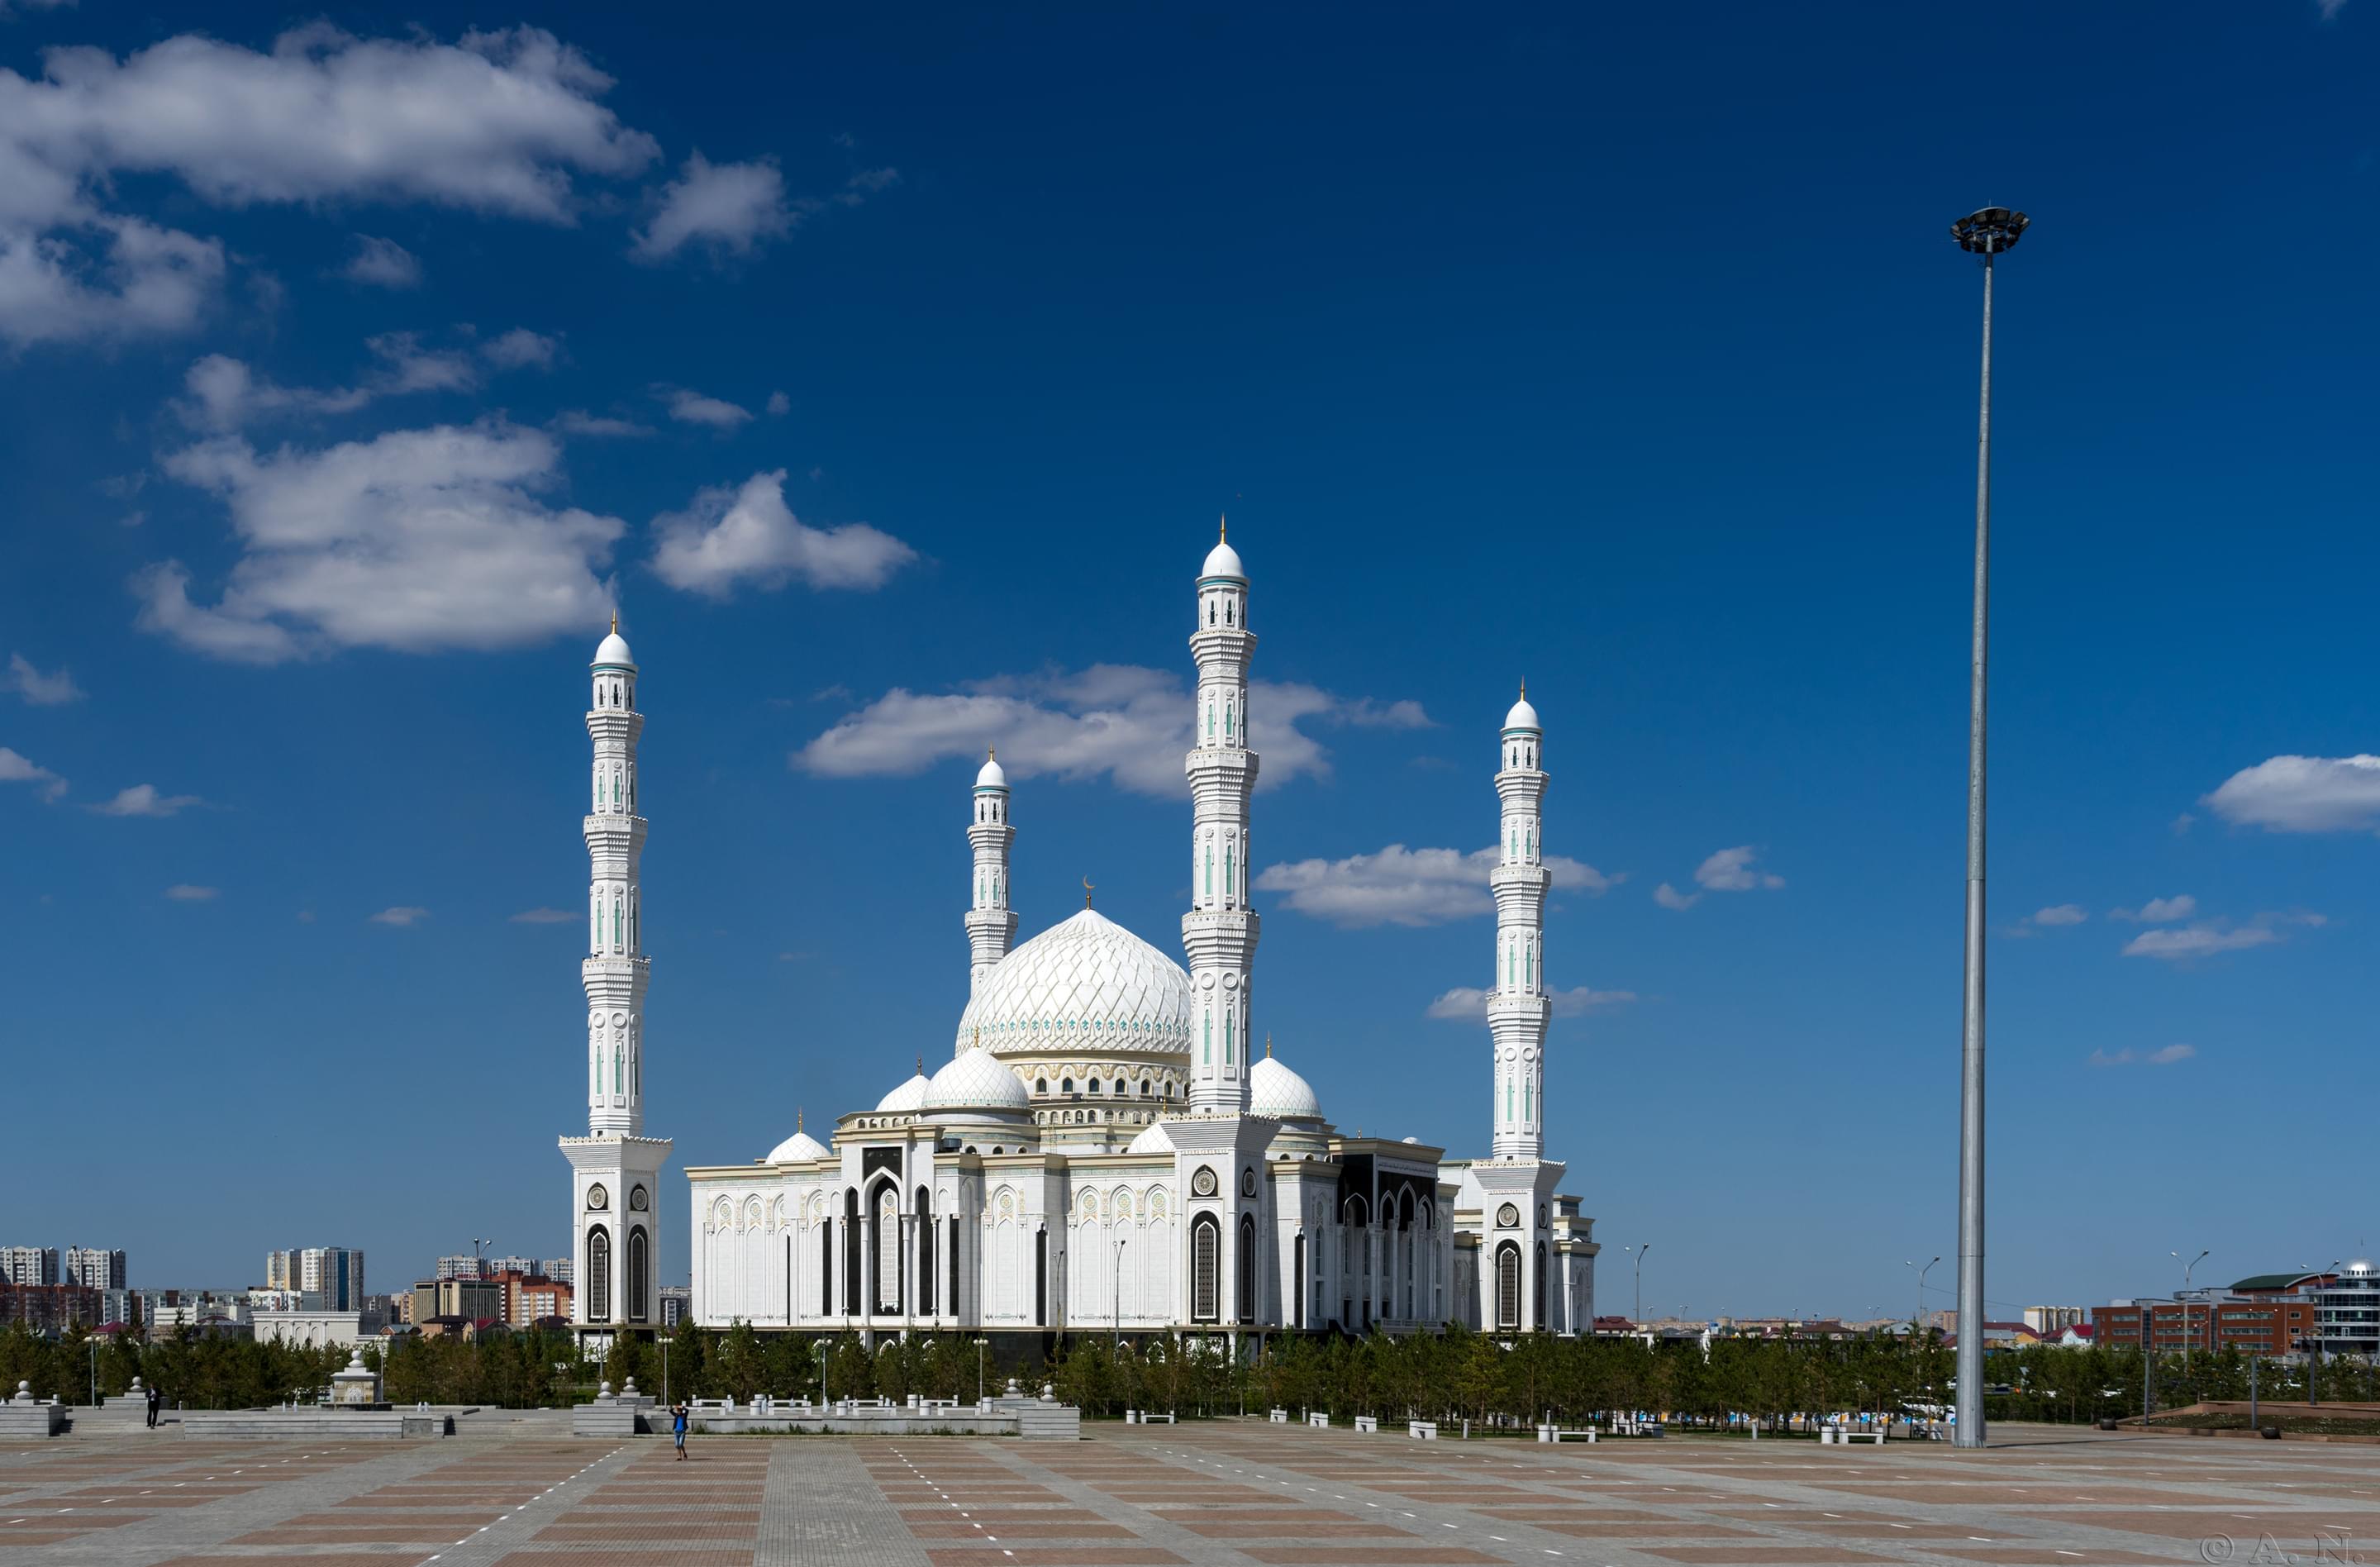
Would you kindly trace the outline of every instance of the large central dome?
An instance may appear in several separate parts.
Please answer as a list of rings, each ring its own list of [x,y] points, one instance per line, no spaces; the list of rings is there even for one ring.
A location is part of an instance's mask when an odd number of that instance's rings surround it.
[[[960,1050],[977,1044],[1001,1056],[1125,1051],[1186,1054],[1190,1047],[1192,985],[1185,971],[1169,956],[1095,911],[1087,908],[1016,947],[992,969],[962,1015],[957,1042]]]

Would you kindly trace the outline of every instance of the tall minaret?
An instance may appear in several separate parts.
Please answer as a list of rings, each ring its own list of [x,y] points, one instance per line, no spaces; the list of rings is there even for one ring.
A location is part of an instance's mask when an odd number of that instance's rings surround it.
[[[615,618],[592,663],[592,704],[585,719],[594,747],[590,802],[583,831],[590,859],[589,955],[581,963],[587,1003],[589,1135],[560,1138],[560,1148],[572,1166],[573,1322],[587,1348],[598,1349],[625,1331],[648,1330],[659,1323],[659,1176],[673,1148],[670,1140],[643,1136],[642,1014],[650,961],[643,954],[638,867],[648,824],[638,810],[638,747],[644,719],[636,703],[638,668]]]
[[[1524,681],[1520,698],[1509,711],[1500,733],[1501,766],[1494,780],[1501,804],[1501,859],[1489,879],[1497,910],[1497,970],[1487,1004],[1494,1063],[1494,1158],[1536,1160],[1542,1157],[1544,1050],[1550,1009],[1544,970],[1543,907],[1550,875],[1544,867],[1541,802],[1549,776],[1539,767],[1542,735],[1536,711],[1527,699]]]
[[[1207,558],[1197,581],[1197,625],[1190,642],[1199,669],[1193,747],[1184,762],[1194,798],[1193,910],[1184,917],[1184,940],[1194,986],[1193,1064],[1188,1104],[1195,1111],[1239,1112],[1248,1106],[1248,1052],[1253,958],[1259,934],[1259,918],[1248,905],[1250,796],[1257,774],[1258,756],[1249,748],[1247,669],[1256,638],[1247,628],[1248,585],[1240,558],[1219,525],[1219,541]]]
[[[1017,919],[1009,904],[1009,856],[1014,832],[1009,820],[1010,792],[994,751],[990,751],[974,784],[971,822],[967,833],[973,851],[974,884],[972,902],[965,921],[971,947],[970,998],[977,993],[993,967],[1006,955],[1014,938]]]
[[[590,941],[581,973],[589,1008],[589,1132],[641,1135],[641,1021],[650,964],[641,950],[638,865],[648,822],[638,811],[637,751],[644,717],[636,706],[637,666],[613,618],[612,633],[601,641],[593,662],[593,705],[585,719],[593,743],[593,785],[583,833],[590,855]]]

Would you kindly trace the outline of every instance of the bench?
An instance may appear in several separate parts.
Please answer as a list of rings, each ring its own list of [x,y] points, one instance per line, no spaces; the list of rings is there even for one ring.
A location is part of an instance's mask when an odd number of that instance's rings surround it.
[[[1410,1420],[1407,1425],[1409,1437],[1419,1439],[1431,1440],[1439,1439],[1438,1423],[1434,1421]]]
[[[1637,1437],[1661,1437],[1665,1435],[1665,1426],[1658,1420],[1638,1420],[1622,1418],[1615,1420],[1612,1425],[1613,1435]]]
[[[1584,1440],[1591,1444],[1597,1442],[1598,1433],[1591,1428],[1566,1429],[1551,1425],[1540,1425],[1536,1429],[1536,1440],[1541,1443],[1559,1443],[1564,1440]]]
[[[690,1402],[690,1410],[695,1413],[706,1412],[725,1414],[734,1412],[734,1401],[730,1399],[697,1399]]]
[[[1885,1432],[1881,1427],[1864,1428],[1843,1427],[1821,1427],[1819,1438],[1822,1445],[1846,1445],[1864,1440],[1881,1446],[1885,1440]]]
[[[1288,1424],[1289,1417],[1288,1411],[1284,1408],[1274,1408],[1269,1411],[1269,1422],[1275,1424]]]
[[[1359,1415],[1354,1417],[1354,1429],[1360,1433],[1378,1433],[1378,1420],[1376,1416]]]
[[[1325,1428],[1330,1427],[1330,1418],[1327,1412],[1309,1412],[1305,1421],[1311,1427]]]

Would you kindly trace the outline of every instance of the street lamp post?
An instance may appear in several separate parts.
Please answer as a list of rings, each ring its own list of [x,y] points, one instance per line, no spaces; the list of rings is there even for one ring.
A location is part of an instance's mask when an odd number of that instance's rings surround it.
[[[984,1353],[988,1343],[988,1339],[978,1336],[973,1342],[978,1352],[978,1405],[982,1403],[984,1397]]]
[[[1923,1313],[1923,1298],[1925,1273],[1942,1259],[1938,1255],[1921,1267],[1914,1263],[1913,1259],[1905,1259],[1904,1266],[1916,1269],[1917,1277],[1916,1306],[1912,1318],[1912,1345],[1916,1341],[1916,1336],[1920,1333]]]
[[[2190,1302],[2187,1298],[2191,1290],[2192,1275],[2197,1261],[2203,1260],[2211,1253],[2204,1248],[2198,1256],[2184,1264],[2185,1288],[2180,1302],[2183,1307],[2182,1324],[2183,1328],[2183,1367],[2186,1374],[2189,1365],[2192,1332],[2190,1315]],[[2177,1261],[2181,1260],[2177,1249],[2168,1254]]]
[[[1982,256],[1984,264],[1983,336],[1979,409],[1974,571],[1971,664],[1971,709],[1961,1063],[1956,1446],[1979,1449],[1985,1442],[1983,1404],[1985,1204],[1984,1177],[1985,1095],[1985,768],[1989,529],[1992,290],[1994,256],[2011,248],[2029,225],[2025,213],[1988,206],[1953,223],[1949,233],[1962,250]]]
[[[2324,1354],[2321,1315],[2321,1279],[2333,1276],[2344,1258],[2333,1260],[2318,1276],[2314,1288],[2314,1317],[2306,1364],[2307,1385],[2309,1407],[2318,1406],[2318,1374]]]
[[[1127,1239],[1120,1236],[1115,1243],[1114,1267],[1115,1270],[1112,1324],[1112,1354],[1120,1361],[1121,1348],[1120,1330],[1121,1310],[1121,1272],[1123,1253]]]
[[[1649,1251],[1651,1243],[1645,1243],[1640,1245],[1623,1247],[1623,1251],[1633,1254],[1634,1261],[1634,1301],[1632,1326],[1641,1331],[1643,1327],[1641,1313],[1642,1282],[1642,1269],[1645,1254]]]

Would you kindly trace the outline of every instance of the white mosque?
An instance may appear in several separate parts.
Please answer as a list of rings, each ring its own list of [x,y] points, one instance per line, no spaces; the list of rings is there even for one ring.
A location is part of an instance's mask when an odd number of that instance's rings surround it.
[[[1248,746],[1249,585],[1239,553],[1222,539],[1196,579],[1191,881],[1182,965],[1088,905],[1018,946],[1009,898],[1012,792],[995,757],[978,773],[969,799],[971,991],[945,1063],[895,1085],[873,1108],[842,1115],[825,1142],[801,1129],[750,1163],[691,1166],[692,1318],[706,1326],[874,1334],[940,1330],[1040,1338],[1074,1330],[1435,1330],[1454,1319],[1495,1332],[1591,1332],[1597,1244],[1576,1197],[1557,1192],[1566,1167],[1542,1158],[1544,1051],[1549,1009],[1543,950],[1542,727],[1524,692],[1499,737],[1501,858],[1490,880],[1497,910],[1495,986],[1487,996],[1490,1130],[1488,1157],[1451,1159],[1428,1142],[1342,1136],[1308,1081],[1257,1042],[1252,990],[1260,919],[1249,903],[1251,797],[1260,759]],[[637,798],[638,668],[615,625],[593,661],[590,954],[581,967],[589,1003],[589,1136],[561,1140],[572,1166],[577,1325],[591,1337],[658,1325],[656,1183],[672,1144],[641,1135],[641,1012],[650,962],[641,953],[638,868],[647,827]]]

